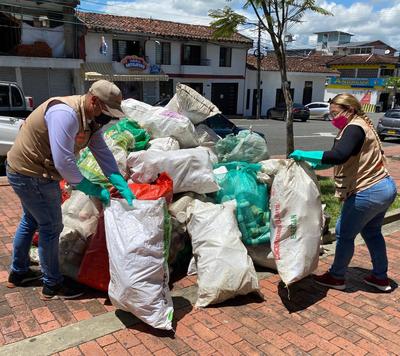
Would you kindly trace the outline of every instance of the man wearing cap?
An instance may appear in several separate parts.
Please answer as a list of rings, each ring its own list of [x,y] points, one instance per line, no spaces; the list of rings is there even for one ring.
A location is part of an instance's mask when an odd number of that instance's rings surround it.
[[[42,277],[41,273],[30,270],[29,252],[34,232],[39,229],[39,255],[43,278],[42,296],[47,299],[63,298],[71,299],[83,294],[81,290],[71,286],[67,287],[60,272],[58,256],[59,236],[63,228],[61,209],[61,193],[58,181],[64,178],[69,184],[88,195],[96,197],[107,205],[110,199],[110,193],[100,185],[92,183],[81,175],[76,163],[76,157],[82,148],[89,147],[105,175],[131,206],[134,197],[120,173],[116,161],[104,140],[101,128],[113,118],[124,117],[121,107],[122,94],[117,86],[105,80],[100,80],[93,83],[86,95],[50,98],[35,109],[27,118],[22,126],[13,146],[7,156],[7,175],[10,184],[20,199],[24,211],[13,241],[13,257],[7,286],[11,288]]]

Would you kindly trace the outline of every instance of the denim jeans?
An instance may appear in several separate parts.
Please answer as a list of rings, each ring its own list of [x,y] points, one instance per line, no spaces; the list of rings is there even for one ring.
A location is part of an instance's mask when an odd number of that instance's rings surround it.
[[[388,262],[384,238],[381,232],[382,223],[386,212],[395,198],[397,193],[395,183],[391,177],[387,177],[367,189],[352,195],[344,201],[342,208],[341,213],[336,225],[336,236],[337,242],[334,261],[329,271],[335,278],[344,278],[348,266],[354,253],[354,240],[359,232],[363,238],[370,253],[373,268],[371,273],[377,278],[382,279],[387,278]]]
[[[39,230],[39,256],[41,267],[43,274],[43,283],[49,286],[53,286],[62,282],[63,278],[59,269],[59,236],[63,228],[61,208],[61,191],[58,182],[50,179],[30,177],[16,173],[7,169],[7,176],[11,186],[21,201],[23,212],[21,220],[16,232],[13,243],[13,252],[11,270],[16,273],[23,273],[27,272],[30,264],[29,252],[35,231]]]

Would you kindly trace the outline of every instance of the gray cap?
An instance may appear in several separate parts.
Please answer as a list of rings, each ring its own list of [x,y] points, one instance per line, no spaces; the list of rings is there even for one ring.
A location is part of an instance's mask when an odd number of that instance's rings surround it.
[[[122,94],[119,88],[113,83],[103,79],[94,82],[89,89],[89,92],[93,95],[99,98],[106,108],[102,110],[104,114],[114,117],[119,118],[124,117],[125,115],[121,108]]]

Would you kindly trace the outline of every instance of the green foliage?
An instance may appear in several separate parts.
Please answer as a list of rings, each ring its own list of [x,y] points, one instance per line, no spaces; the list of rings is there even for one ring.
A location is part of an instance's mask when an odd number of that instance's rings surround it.
[[[387,79],[385,86],[386,88],[391,87],[395,87],[400,88],[400,77],[391,77]]]
[[[300,22],[306,11],[310,11],[324,15],[331,15],[333,14],[321,7],[317,6],[315,0],[248,0],[243,2],[243,8],[247,9],[251,8],[259,21],[262,29],[268,32],[269,34],[282,42],[284,34],[283,27],[292,23],[296,23]],[[212,10],[209,11],[209,16],[216,19],[210,23],[214,30],[214,37],[218,38],[225,37],[229,37],[237,31],[239,25],[249,23],[247,18],[231,9],[228,5],[222,9]]]
[[[215,30],[212,37],[216,38],[224,38],[232,36],[235,33],[238,26],[244,24],[246,21],[246,17],[242,15],[235,13],[232,9],[228,7],[224,7],[224,9],[210,10],[208,15],[216,20],[211,22],[211,25]]]

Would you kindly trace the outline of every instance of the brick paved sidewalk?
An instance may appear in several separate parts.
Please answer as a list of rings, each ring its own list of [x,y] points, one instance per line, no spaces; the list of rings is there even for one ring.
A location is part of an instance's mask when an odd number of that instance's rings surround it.
[[[358,246],[350,267],[346,291],[341,292],[320,287],[308,278],[291,287],[289,300],[287,291],[280,283],[279,276],[273,273],[260,273],[260,284],[266,301],[261,301],[253,296],[241,297],[218,306],[201,310],[193,310],[191,297],[195,292],[195,277],[186,277],[175,283],[173,288],[175,309],[176,335],[153,330],[139,321],[122,323],[124,317],[115,318],[115,308],[110,305],[106,294],[90,290],[83,299],[72,301],[42,301],[39,297],[40,286],[11,289],[5,288],[12,247],[12,238],[21,213],[18,200],[9,186],[0,186],[0,344],[4,345],[0,350],[0,354],[40,354],[30,351],[42,345],[44,350],[53,350],[46,354],[71,355],[151,355],[196,354],[231,355],[246,354],[275,355],[308,354],[315,355],[338,354],[371,355],[400,354],[400,292],[395,281],[400,281],[400,250],[398,242],[400,230],[386,236],[390,267],[389,274],[393,281],[394,292],[388,294],[376,293],[373,288],[362,284],[362,278],[368,273],[370,266],[369,255],[364,245]],[[332,260],[332,255],[320,261],[318,272],[325,272]]]

